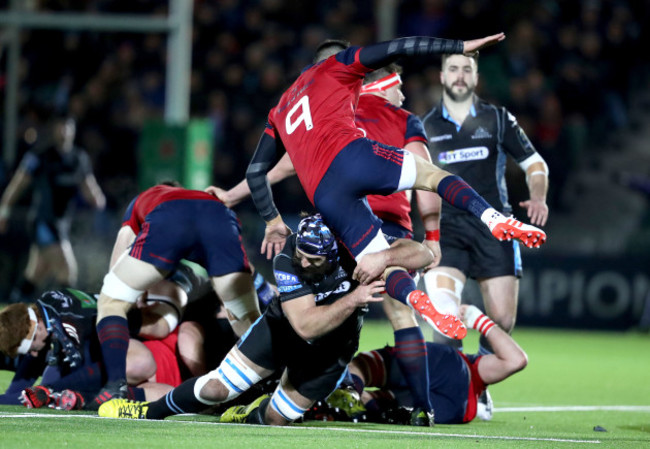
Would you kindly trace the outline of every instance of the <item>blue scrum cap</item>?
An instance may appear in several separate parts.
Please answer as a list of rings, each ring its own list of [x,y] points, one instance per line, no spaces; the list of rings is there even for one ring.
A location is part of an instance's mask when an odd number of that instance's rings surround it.
[[[325,225],[320,214],[315,214],[302,219],[298,226],[296,242],[298,249],[305,253],[310,255],[325,256],[330,263],[336,261],[338,248],[336,239],[330,229]]]

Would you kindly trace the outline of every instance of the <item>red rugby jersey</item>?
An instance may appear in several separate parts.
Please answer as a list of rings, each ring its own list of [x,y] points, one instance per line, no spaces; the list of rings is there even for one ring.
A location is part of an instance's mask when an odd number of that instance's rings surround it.
[[[275,139],[279,137],[291,159],[299,179],[308,197],[312,203],[315,190],[334,158],[349,142],[365,136],[355,123],[355,111],[364,74],[371,70],[359,63],[359,47],[351,47],[305,70],[283,95],[278,103],[269,113],[266,133]]]
[[[427,144],[427,138],[421,120],[413,114],[388,102],[379,96],[370,94],[360,95],[356,115],[356,125],[366,131],[368,138],[387,145],[402,148],[408,143],[418,141]],[[403,191],[386,196],[378,195],[368,195],[367,198],[372,211],[383,220],[396,223],[413,232],[412,222],[410,216],[411,207],[410,200],[410,195]]]
[[[122,226],[130,226],[136,235],[140,232],[141,226],[148,214],[159,205],[167,201],[183,199],[190,199],[211,200],[221,202],[217,198],[205,192],[163,185],[157,185],[146,190],[139,194],[130,204],[124,216]]]

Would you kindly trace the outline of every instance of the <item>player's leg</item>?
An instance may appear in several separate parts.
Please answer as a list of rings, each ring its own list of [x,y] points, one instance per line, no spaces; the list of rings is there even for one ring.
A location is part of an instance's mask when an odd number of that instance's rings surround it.
[[[260,315],[259,303],[248,258],[242,244],[240,223],[233,211],[229,210],[221,203],[213,201],[196,203],[206,203],[194,226],[199,230],[199,236],[205,257],[204,264],[216,293],[222,301],[228,312],[228,317],[236,334],[240,337]]]
[[[157,401],[150,403],[132,403],[123,399],[108,402],[100,407],[99,412],[100,416],[142,419],[163,419],[168,416],[183,413],[197,413],[211,406],[234,399],[258,382],[273,373],[276,368],[273,358],[271,329],[264,317],[254,324],[239,343],[231,348],[217,368],[202,376],[189,379],[178,386]]]
[[[235,346],[226,356],[218,368],[202,376],[189,379],[170,391],[161,398],[151,403],[134,402],[121,399],[110,401],[102,405],[99,410],[99,415],[106,417],[142,419],[163,419],[168,416],[185,413],[198,413],[211,406],[232,400],[265,377],[271,374],[272,370],[265,369],[252,361]]]
[[[423,276],[423,280],[426,292],[436,308],[443,312],[458,315],[458,308],[460,305],[462,292],[466,279],[465,275],[457,268],[446,266],[442,267],[438,266],[426,272]],[[433,336],[434,342],[452,345],[458,349],[462,349],[462,342],[459,340],[452,339],[438,332],[434,332]],[[443,250],[443,258],[446,254]]]
[[[256,291],[253,282],[253,278],[251,273],[243,272],[236,272],[220,276],[212,276],[211,281],[214,289],[218,296],[222,300],[227,311],[228,318],[235,334],[241,336],[260,315],[258,299]]]
[[[507,333],[511,333],[516,321],[519,280],[514,276],[500,276],[491,278],[479,279],[478,281],[483,298],[486,314]],[[487,341],[486,337],[481,337],[481,341],[479,349],[479,354],[484,354],[493,353],[492,349]]]
[[[35,243],[30,246],[30,248],[27,263],[24,272],[23,282],[17,286],[17,292],[22,299],[33,301],[38,288],[44,285],[47,276],[49,271],[49,266],[46,259],[42,255],[46,247],[41,247]]]
[[[164,279],[166,272],[147,262],[134,258],[125,252],[105,277],[98,301],[97,332],[102,352],[102,357],[106,367],[107,379],[106,385],[97,397],[86,406],[91,409],[114,397],[126,397],[126,362],[129,343],[129,332],[127,318],[127,312],[137,301],[147,288]]]
[[[414,400],[414,407],[429,411],[433,410],[428,394],[429,384],[429,377],[427,357],[427,349],[423,333],[416,320],[413,309],[387,296],[383,303],[384,310],[394,330],[395,348],[395,357],[399,368],[408,385]]]
[[[275,425],[279,426],[286,425],[302,417],[305,412],[316,402],[316,399],[306,397],[299,392],[290,382],[287,371],[285,370],[276,389],[270,398],[262,400],[256,408],[249,411],[246,420],[247,423],[256,424]]]
[[[386,410],[394,408],[398,405],[397,398],[409,406],[413,406],[409,424],[417,426],[434,426],[434,420],[433,408],[429,412],[419,409],[416,404],[417,398],[414,397],[401,373],[398,360],[399,352],[394,347],[386,347],[381,349],[358,353],[349,365],[350,372],[355,382],[355,386],[368,413],[372,417],[380,417]],[[429,384],[423,394],[429,397],[431,403]],[[358,387],[369,387],[373,390],[363,390]]]
[[[436,192],[452,206],[470,212],[488,226],[493,236],[500,240],[519,240],[529,247],[540,247],[546,240],[546,234],[541,230],[531,225],[527,225],[512,218],[506,217],[495,209],[471,187],[459,177],[443,170],[421,157],[405,152],[401,183],[399,188],[404,189],[409,188]]]
[[[57,287],[68,287],[76,285],[78,276],[78,265],[70,241],[66,239],[60,241],[58,245],[53,245],[47,248],[45,256],[53,269],[52,270]]]
[[[128,347],[126,365],[126,378],[129,385],[138,385],[147,381],[156,374],[157,368],[156,362],[152,353],[143,342],[135,339],[130,339]]]
[[[13,288],[10,297],[10,302],[31,302],[36,299],[37,289],[42,288],[46,281],[49,274],[50,267],[42,254],[45,249],[50,246],[58,243],[57,235],[55,231],[55,227],[49,223],[42,221],[35,221],[31,227],[31,236],[32,242],[29,249],[28,260],[21,279]]]

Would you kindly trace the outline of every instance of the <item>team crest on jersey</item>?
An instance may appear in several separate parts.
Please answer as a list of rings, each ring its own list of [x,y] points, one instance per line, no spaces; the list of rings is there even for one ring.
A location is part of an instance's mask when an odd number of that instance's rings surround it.
[[[432,142],[438,142],[440,141],[453,139],[451,134],[443,134],[445,135],[440,135],[431,137],[429,140]]]
[[[471,137],[471,139],[485,139],[492,138],[492,137],[491,133],[484,128],[483,127],[479,127],[474,133]]]
[[[442,164],[450,164],[454,163],[485,159],[489,156],[489,152],[488,148],[484,146],[472,147],[449,151],[445,152],[441,152],[438,156],[438,161]]]
[[[295,274],[288,273],[276,270],[274,273],[275,279],[276,279],[279,292],[283,293],[287,293],[293,291],[302,287],[301,282]]]

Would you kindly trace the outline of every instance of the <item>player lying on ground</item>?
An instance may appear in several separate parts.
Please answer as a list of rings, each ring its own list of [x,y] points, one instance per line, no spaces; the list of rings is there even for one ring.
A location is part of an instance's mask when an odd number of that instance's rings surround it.
[[[207,375],[189,380],[173,390],[160,400],[150,403],[135,402],[119,399],[108,402],[100,407],[99,416],[145,419],[161,419],[174,414],[199,412],[210,406],[232,400],[277,370],[284,371],[279,384],[272,397],[263,399],[242,420],[261,424],[284,425],[297,419],[317,400],[330,394],[337,386],[346,370],[346,364],[356,352],[365,307],[368,303],[380,301],[384,283],[379,280],[364,286],[352,280],[350,267],[352,263],[343,251],[340,258],[335,238],[317,214],[304,218],[284,249],[274,260],[274,272],[281,296],[272,302],[262,316],[232,349],[218,368]],[[401,264],[423,266],[431,261],[430,252],[423,252],[420,260],[399,260]]]

